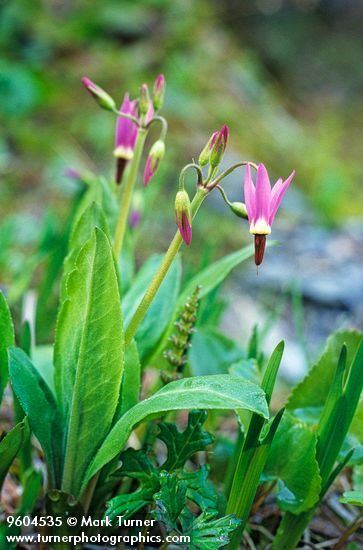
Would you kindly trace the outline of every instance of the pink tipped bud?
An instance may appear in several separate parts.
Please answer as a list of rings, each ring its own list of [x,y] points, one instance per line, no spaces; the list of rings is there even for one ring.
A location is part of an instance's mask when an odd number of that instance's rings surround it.
[[[107,110],[112,111],[116,111],[116,106],[115,102],[111,96],[100,87],[94,83],[87,77],[83,77],[82,82],[85,87],[88,91],[94,98],[101,107]]]
[[[209,139],[199,156],[199,163],[202,167],[208,164],[210,159],[210,154],[218,134],[216,130]]]
[[[149,92],[147,84],[143,84],[140,88],[140,89],[139,110],[141,115],[145,116],[148,112],[150,107],[150,99]]]
[[[159,74],[156,79],[154,84],[153,95],[153,103],[155,111],[157,111],[161,109],[163,105],[165,93],[166,84],[164,75],[163,74]]]
[[[222,160],[228,141],[229,130],[227,125],[223,125],[219,132],[218,132],[211,149],[209,161],[212,168],[217,168]]]
[[[185,190],[180,190],[177,194],[175,200],[175,208],[176,222],[181,236],[185,243],[189,246],[191,242],[192,236],[192,220],[191,205],[189,197]]]
[[[151,148],[146,162],[143,181],[146,187],[151,179],[156,173],[159,167],[160,163],[164,156],[165,152],[165,142],[159,139],[155,142]]]

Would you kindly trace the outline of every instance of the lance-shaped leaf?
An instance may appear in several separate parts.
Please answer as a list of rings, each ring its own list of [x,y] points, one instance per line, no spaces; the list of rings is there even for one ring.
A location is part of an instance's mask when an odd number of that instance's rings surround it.
[[[60,483],[61,469],[62,438],[61,425],[56,402],[52,393],[27,356],[23,351],[17,348],[10,348],[9,353],[9,368],[11,383],[14,391],[20,403],[23,410],[28,418],[30,426],[41,445],[47,460],[53,483]]]
[[[141,366],[136,342],[132,341],[125,351],[125,360],[119,401],[115,420],[116,420],[131,408],[138,403],[141,386]]]
[[[63,270],[63,275],[61,285],[61,303],[66,297],[66,286],[69,274],[73,268],[78,255],[81,249],[93,234],[95,227],[99,227],[107,236],[108,232],[107,222],[101,209],[96,202],[91,202],[89,206],[83,209],[82,214],[76,218],[76,222],[72,230],[69,243],[69,251],[64,261]]]
[[[168,456],[165,462],[162,466],[163,470],[170,471],[183,467],[186,461],[194,454],[199,451],[203,450],[212,443],[214,438],[207,432],[202,430],[202,426],[207,417],[206,411],[190,411],[188,419],[188,424],[184,431],[180,432],[175,424],[167,423],[163,423],[159,424],[159,432],[157,437],[164,442],[167,447]]]
[[[77,259],[74,270],[69,275],[66,288],[67,298],[61,307],[57,327],[55,350],[55,382],[57,395],[67,432],[64,454],[63,490],[78,497],[81,483],[88,466],[109,431],[118,403],[124,356],[124,346],[118,277],[115,267],[112,250],[108,238],[100,229],[96,229],[92,237],[81,250]]]
[[[21,448],[26,438],[29,437],[29,429],[27,420],[25,419],[15,426],[0,442],[0,492],[7,473],[11,465]]]
[[[8,347],[14,345],[14,329],[9,308],[3,294],[0,289],[0,405],[2,400],[4,390],[8,380],[8,355],[7,351]]]
[[[155,394],[132,408],[119,420],[108,435],[89,468],[83,482],[83,489],[91,478],[106,464],[121,452],[125,445],[134,426],[152,414],[156,416],[168,411],[199,408],[208,409],[230,409],[234,410],[243,409],[250,410],[267,418],[268,411],[264,393],[259,387],[239,377],[228,375],[214,375],[216,376],[194,377],[176,381],[168,384]]]

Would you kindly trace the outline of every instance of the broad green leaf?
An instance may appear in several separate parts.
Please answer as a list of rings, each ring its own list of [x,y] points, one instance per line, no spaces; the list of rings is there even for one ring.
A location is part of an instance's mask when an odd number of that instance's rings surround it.
[[[42,345],[40,346],[36,346],[32,351],[32,359],[34,366],[37,370],[46,383],[49,388],[55,393],[54,384],[54,377],[53,354],[53,345]]]
[[[217,329],[213,327],[198,328],[192,339],[192,346],[188,354],[188,359],[193,375],[198,376],[217,374],[222,374],[227,372],[230,365],[238,361],[244,356],[244,351],[235,342],[224,335]]]
[[[170,474],[164,471],[160,473],[160,491],[154,495],[155,509],[153,513],[159,522],[165,526],[167,532],[171,532],[178,529],[178,519],[185,505],[187,488],[186,483],[179,479],[175,473]]]
[[[62,442],[61,425],[56,403],[52,393],[27,356],[23,351],[17,348],[9,348],[9,370],[12,387],[24,411],[28,418],[30,426],[41,445],[48,462],[48,466],[52,475],[53,482],[60,483],[61,469],[61,446]]]
[[[201,287],[199,297],[201,298],[205,296],[221,283],[235,267],[245,260],[254,255],[254,248],[252,244],[240,250],[232,253],[213,263],[194,276],[187,284],[180,295],[177,304],[178,309],[182,307],[188,298],[194,291],[197,286]],[[271,247],[272,242],[268,243]]]
[[[67,428],[62,490],[78,497],[83,476],[92,459],[109,431],[117,406],[122,375],[124,355],[124,346],[118,277],[116,271],[111,246],[107,237],[100,229],[96,228],[95,233],[81,250],[67,282],[67,299],[62,305],[58,320],[54,355],[55,369],[55,383],[58,401],[62,411],[63,421]]]
[[[91,202],[90,205],[83,209],[82,214],[77,219],[77,223],[75,224],[71,233],[69,244],[69,251],[64,261],[63,269],[63,273],[61,285],[61,303],[66,297],[67,293],[66,286],[69,274],[73,268],[77,257],[81,249],[93,234],[96,227],[100,228],[107,236],[108,232],[107,222],[99,205],[95,202]]]
[[[316,448],[316,436],[310,427],[297,421],[293,416],[285,414],[272,442],[264,470],[264,474],[270,479],[278,479],[278,502],[281,509],[295,513],[300,513],[314,506],[318,502],[321,485],[318,465],[315,458]]]
[[[119,412],[116,413],[117,419],[131,408],[138,403],[141,386],[141,366],[136,342],[133,340],[125,351],[125,361],[122,379],[119,405],[118,406]]]
[[[7,384],[8,378],[8,357],[7,348],[14,345],[14,329],[10,312],[3,294],[0,289],[0,405],[2,400],[4,390]]]
[[[348,491],[343,493],[343,497],[339,499],[341,503],[349,504],[357,506],[363,506],[363,491]]]
[[[170,472],[183,467],[188,459],[195,453],[204,449],[213,442],[214,438],[207,432],[202,430],[202,426],[207,417],[206,411],[190,411],[188,419],[188,423],[184,431],[180,432],[175,424],[163,422],[159,424],[159,432],[157,437],[164,442],[167,448],[167,458],[162,467],[162,469]]]
[[[241,378],[228,375],[214,375],[216,376],[195,377],[179,380],[168,384],[151,397],[141,402],[128,411],[115,425],[100,448],[88,470],[83,483],[83,487],[95,473],[122,451],[134,426],[151,415],[159,415],[166,411],[198,408],[209,409],[236,410],[244,408],[268,418],[268,411],[264,393],[259,387]]]
[[[322,355],[316,364],[311,368],[306,376],[293,390],[287,404],[287,409],[292,410],[307,407],[316,407],[323,406],[332,381],[341,351],[343,345],[346,344],[347,348],[347,364],[350,365],[358,347],[359,343],[362,338],[362,333],[355,331],[338,331],[328,338],[326,347]]]
[[[232,515],[226,516],[215,520],[215,514],[211,513],[203,512],[200,516],[195,519],[190,528],[189,532],[191,539],[188,545],[188,549],[193,550],[218,550],[224,547],[230,542],[231,534],[237,529],[241,522]]]
[[[0,442],[0,493],[5,478],[11,465],[21,448],[23,443],[29,435],[29,430],[27,421],[25,418],[21,423],[17,424]]]
[[[144,319],[139,327],[135,338],[137,343],[141,361],[145,362],[152,353],[162,337],[166,329],[169,325],[174,312],[179,292],[181,279],[181,262],[180,257],[177,257],[161,285]],[[153,256],[146,262],[137,275],[133,284],[123,300],[123,306],[125,317],[125,326],[127,326],[133,314],[136,310],[144,294],[161,263],[161,256]]]

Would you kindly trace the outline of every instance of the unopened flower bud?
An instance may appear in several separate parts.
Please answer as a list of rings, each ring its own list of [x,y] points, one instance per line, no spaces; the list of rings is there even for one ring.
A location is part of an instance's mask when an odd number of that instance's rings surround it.
[[[151,148],[146,162],[143,181],[145,186],[148,184],[151,179],[156,173],[159,167],[159,165],[164,156],[165,152],[165,145],[164,141],[159,139],[155,142]]]
[[[155,111],[157,111],[161,109],[163,105],[165,92],[166,83],[165,82],[165,78],[163,74],[159,74],[156,79],[154,84],[153,95],[153,103]]]
[[[227,145],[229,130],[227,125],[223,125],[219,132],[218,132],[213,144],[210,154],[209,162],[212,168],[217,168],[222,160]]]
[[[185,190],[180,190],[177,194],[175,200],[175,208],[176,222],[181,236],[184,241],[187,245],[190,245],[192,237],[192,220],[191,203],[188,194]]]
[[[147,84],[143,84],[140,89],[140,94],[139,107],[140,115],[145,115],[148,113],[150,105],[150,99],[149,92]]]
[[[245,204],[241,202],[231,202],[233,203],[229,203],[230,208],[235,215],[241,218],[248,219],[247,209]]]
[[[215,131],[210,138],[200,154],[199,159],[199,165],[203,167],[209,163],[210,155],[210,154],[218,133],[219,132]]]
[[[107,110],[112,111],[116,111],[116,106],[115,102],[111,96],[100,87],[92,82],[88,77],[83,77],[82,82],[88,91],[94,98],[101,107]]]

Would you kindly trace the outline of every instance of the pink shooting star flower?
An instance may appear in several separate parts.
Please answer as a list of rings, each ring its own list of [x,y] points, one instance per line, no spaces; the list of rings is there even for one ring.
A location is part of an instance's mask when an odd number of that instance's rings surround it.
[[[250,233],[255,236],[255,262],[258,267],[261,264],[263,259],[266,241],[266,236],[270,234],[272,224],[283,197],[295,174],[294,170],[284,182],[280,177],[272,189],[267,171],[263,164],[259,164],[257,172],[256,185],[254,185],[251,174],[250,165],[247,163],[244,182],[244,191],[246,207],[250,226]]]
[[[115,144],[114,156],[117,158],[116,181],[119,185],[121,181],[127,162],[132,159],[138,132],[138,127],[133,121],[122,117],[118,117],[116,125]],[[137,117],[138,113],[138,105],[136,100],[130,100],[128,92],[126,93],[122,104],[120,108],[120,112]]]

